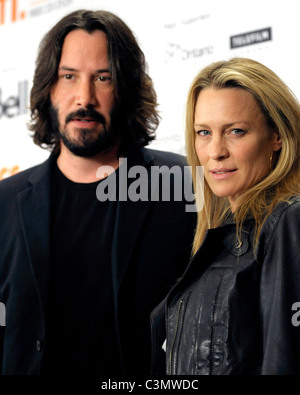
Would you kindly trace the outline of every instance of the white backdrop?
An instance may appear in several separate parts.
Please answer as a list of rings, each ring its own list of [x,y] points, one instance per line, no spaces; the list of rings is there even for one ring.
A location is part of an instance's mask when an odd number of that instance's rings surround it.
[[[184,109],[187,91],[190,83],[200,68],[213,61],[239,56],[251,57],[262,62],[274,70],[300,98],[300,80],[298,74],[300,63],[298,44],[300,36],[298,9],[299,0],[286,0],[282,2],[267,0],[251,0],[247,1],[235,0],[155,0],[0,0],[0,41],[1,45],[0,68],[0,179],[39,163],[48,157],[49,152],[34,145],[26,126],[29,119],[28,103],[38,45],[42,37],[62,16],[78,8],[103,9],[114,12],[128,24],[135,34],[145,54],[149,70],[157,92],[162,120],[157,131],[157,140],[151,144],[154,148],[184,153]]]

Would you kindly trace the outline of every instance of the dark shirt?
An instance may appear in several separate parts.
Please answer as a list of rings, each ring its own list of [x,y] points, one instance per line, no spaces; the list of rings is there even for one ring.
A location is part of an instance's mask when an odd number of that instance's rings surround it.
[[[75,183],[66,178],[56,166],[53,187],[52,250],[52,271],[50,292],[48,321],[46,323],[46,349],[44,361],[44,373],[58,374],[95,375],[100,376],[120,373],[120,360],[117,342],[114,313],[111,261],[111,250],[115,220],[117,203],[113,201],[100,202],[96,196],[96,189],[99,182],[85,184]]]

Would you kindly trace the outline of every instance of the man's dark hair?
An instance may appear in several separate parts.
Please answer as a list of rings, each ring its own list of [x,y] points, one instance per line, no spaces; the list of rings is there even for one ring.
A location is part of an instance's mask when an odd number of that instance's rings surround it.
[[[59,153],[59,137],[56,131],[52,130],[50,112],[50,90],[57,80],[58,76],[58,69],[64,40],[67,34],[76,29],[82,29],[89,33],[100,30],[106,33],[107,39],[109,65],[111,73],[118,112],[120,119],[118,123],[122,129],[121,134],[121,144],[120,151],[126,152],[127,148],[133,144],[139,147],[145,146],[155,138],[155,131],[159,123],[159,116],[157,110],[157,97],[151,79],[147,73],[145,57],[129,27],[117,16],[107,11],[77,10],[62,18],[44,37],[40,44],[30,98],[31,120],[28,127],[33,133],[34,142],[39,146],[51,148],[54,154]]]

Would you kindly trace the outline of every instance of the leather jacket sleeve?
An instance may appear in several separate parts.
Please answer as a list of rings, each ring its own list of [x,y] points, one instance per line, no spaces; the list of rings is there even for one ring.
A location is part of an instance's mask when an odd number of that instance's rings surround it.
[[[300,370],[300,317],[295,310],[300,299],[300,203],[299,201],[286,208],[281,215],[274,229],[268,229],[268,239],[265,243],[266,249],[262,264],[261,287],[261,307],[263,338],[263,361],[261,374],[268,375],[276,375],[283,374],[290,375],[299,374]]]

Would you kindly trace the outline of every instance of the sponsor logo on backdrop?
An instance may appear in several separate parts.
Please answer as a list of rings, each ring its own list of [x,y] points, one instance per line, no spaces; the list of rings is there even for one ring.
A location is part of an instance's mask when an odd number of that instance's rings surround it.
[[[206,13],[208,14],[204,14],[195,16],[189,18],[181,19],[180,21],[176,21],[171,23],[167,23],[165,24],[165,28],[170,29],[176,28],[176,27],[184,25],[190,25],[194,23],[201,22],[205,20],[210,18],[210,14]]]
[[[272,40],[272,27],[267,27],[269,28],[265,28],[236,35],[230,37],[230,48],[233,49],[251,45],[258,44]]]
[[[165,50],[166,56],[166,63],[173,59],[178,58],[184,61],[196,58],[202,57],[206,55],[212,55],[214,51],[214,47],[212,46],[205,46],[200,48],[196,48],[188,49],[183,47],[179,44],[168,42],[167,45],[166,52]]]
[[[4,0],[0,0],[0,25],[3,25],[8,22],[15,22],[18,20],[24,19],[26,14],[25,11],[23,11],[19,10],[18,5],[18,0],[8,0],[10,1]]]
[[[20,167],[17,165],[16,165],[9,168],[6,167],[0,168],[0,180],[4,179],[5,178],[9,177],[19,172],[20,171]]]
[[[24,114],[26,114],[27,110],[28,102],[28,80],[18,81],[17,94],[11,94],[4,92],[4,89],[0,87],[0,121],[4,117],[8,118],[12,118]]]
[[[34,1],[36,0],[28,1],[27,9],[20,9],[20,0],[0,0],[0,26],[10,23],[14,23],[21,20],[28,18],[40,16],[51,12],[68,6],[72,4],[75,0],[44,0]]]
[[[164,26],[168,35],[169,33],[171,40],[167,40],[165,52],[165,63],[177,59],[175,60],[189,61],[189,60],[213,54],[214,52],[214,45],[208,45],[198,46],[198,39],[196,45],[188,41],[190,48],[187,48],[187,40],[181,41],[185,36],[189,36],[193,37],[199,33],[199,29],[203,28],[203,24],[207,22],[211,16],[208,14],[203,14],[184,19],[174,22],[165,24]]]

